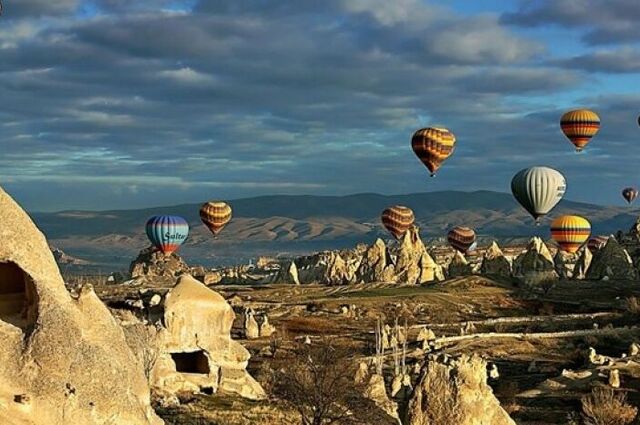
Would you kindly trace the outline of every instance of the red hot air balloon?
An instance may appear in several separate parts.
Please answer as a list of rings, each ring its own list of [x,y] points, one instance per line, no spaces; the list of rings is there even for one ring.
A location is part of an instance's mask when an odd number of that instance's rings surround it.
[[[450,230],[447,237],[449,242],[452,247],[463,254],[464,254],[470,251],[476,241],[476,235],[473,229],[468,227],[458,226]]]
[[[396,239],[400,239],[413,224],[414,222],[414,212],[409,208],[404,206],[396,205],[384,210],[381,215],[381,221],[384,226]]]
[[[633,203],[638,196],[639,193],[637,189],[632,187],[628,187],[622,190],[622,195],[623,197],[627,202],[629,204]]]

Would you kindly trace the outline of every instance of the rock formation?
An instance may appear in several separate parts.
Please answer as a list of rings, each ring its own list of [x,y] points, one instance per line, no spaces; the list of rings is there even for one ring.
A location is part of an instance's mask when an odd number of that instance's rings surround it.
[[[27,215],[5,192],[0,189],[0,306],[0,417],[0,423],[39,425],[62,424],[120,424],[143,425],[163,423],[151,409],[149,389],[142,369],[128,346],[122,329],[89,286],[81,287],[75,300],[68,293],[47,242]]]
[[[368,283],[371,282],[393,282],[395,278],[393,265],[391,264],[384,241],[378,238],[373,245],[370,246],[364,254],[361,262],[356,273],[356,278],[358,282]]]
[[[574,268],[577,258],[576,254],[573,254],[560,250],[559,249],[553,259],[555,270],[559,277],[563,279],[568,279],[573,276]]]
[[[502,408],[487,383],[487,363],[478,357],[469,357],[464,355],[448,364],[437,360],[426,362],[407,409],[405,424],[412,425],[429,425],[435,423],[449,423],[459,425],[515,425],[515,423]]]
[[[589,268],[592,261],[593,256],[590,250],[585,247],[581,250],[577,261],[574,267],[573,276],[574,279],[585,279]]]
[[[91,264],[87,261],[69,255],[60,249],[55,247],[50,247],[55,260],[57,264],[61,265],[65,265],[78,266]]]
[[[235,316],[231,307],[221,296],[190,276],[182,275],[175,286],[167,293],[164,303],[164,319],[157,336],[158,355],[150,375],[153,389],[160,395],[171,395],[182,392],[198,392],[205,391],[234,393],[249,399],[261,399],[265,397],[264,389],[245,371],[250,355],[242,345],[231,339],[230,332]]]
[[[295,261],[290,261],[289,264],[281,268],[278,274],[274,283],[280,283],[295,284],[299,285],[300,283],[298,271]]]
[[[484,253],[480,269],[481,273],[486,275],[493,276],[507,277],[511,276],[512,269],[510,261],[506,257],[495,241],[492,242],[492,243]]]
[[[519,255],[514,262],[513,267],[513,272],[514,276],[520,278],[526,284],[538,284],[542,282],[558,278],[552,257],[545,243],[539,237],[533,237],[530,241],[525,252]]]
[[[454,256],[449,265],[448,269],[448,273],[449,277],[467,276],[473,274],[472,266],[468,262],[462,253],[456,250]]]
[[[300,258],[295,261],[298,267],[299,283],[320,283],[334,285],[340,285],[354,282],[356,271],[360,265],[361,255],[355,256],[350,252],[330,251],[325,251],[314,255]]]
[[[597,251],[594,255],[586,276],[590,280],[612,279],[625,280],[631,280],[637,278],[637,272],[628,253],[618,242],[614,237],[610,237],[604,247]]]
[[[256,339],[260,337],[259,326],[255,318],[253,309],[245,309],[244,316],[244,331],[246,339]]]
[[[131,264],[129,269],[132,279],[143,277],[168,277],[172,278],[189,272],[189,268],[179,255],[174,253],[166,255],[156,249],[155,247],[151,246],[140,251],[139,255]]]
[[[421,273],[420,261],[426,250],[419,236],[417,228],[414,226],[407,231],[402,238],[397,252],[394,270],[396,275],[396,281],[400,283],[407,283],[411,284],[420,283]]]

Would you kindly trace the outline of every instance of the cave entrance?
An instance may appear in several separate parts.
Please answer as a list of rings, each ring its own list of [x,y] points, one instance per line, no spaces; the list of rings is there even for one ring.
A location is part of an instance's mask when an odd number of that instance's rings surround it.
[[[176,366],[176,371],[182,373],[205,374],[209,374],[210,372],[208,359],[203,350],[191,352],[179,352],[171,353],[171,356]]]
[[[10,262],[0,262],[0,320],[11,324],[22,329],[24,331],[34,325],[37,317],[37,296],[32,279],[18,266],[14,263]]]

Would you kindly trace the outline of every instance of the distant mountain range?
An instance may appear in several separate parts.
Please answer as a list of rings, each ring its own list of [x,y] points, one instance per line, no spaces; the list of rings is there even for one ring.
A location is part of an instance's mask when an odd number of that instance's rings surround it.
[[[388,237],[379,220],[380,211],[391,205],[400,204],[413,208],[423,238],[429,240],[443,238],[451,226],[462,225],[473,227],[479,235],[501,240],[536,236],[549,237],[548,226],[552,218],[567,213],[582,215],[591,221],[594,234],[610,234],[620,229],[628,230],[640,213],[640,209],[629,207],[613,207],[566,201],[562,201],[543,222],[541,226],[535,226],[532,219],[516,202],[510,194],[487,191],[464,192],[454,191],[443,191],[402,195],[359,194],[344,196],[297,196],[279,195],[248,198],[229,201],[233,209],[233,220],[217,239],[213,239],[207,229],[201,224],[198,214],[200,204],[187,204],[157,208],[95,212],[85,211],[66,211],[54,213],[33,213],[32,217],[54,245],[71,255],[91,261],[106,268],[124,268],[137,252],[148,244],[144,231],[144,224],[151,215],[170,214],[183,216],[192,226],[190,237],[180,252],[188,261],[210,265],[246,261],[259,255],[298,254],[325,249],[350,247],[359,242],[371,242],[377,237]]]

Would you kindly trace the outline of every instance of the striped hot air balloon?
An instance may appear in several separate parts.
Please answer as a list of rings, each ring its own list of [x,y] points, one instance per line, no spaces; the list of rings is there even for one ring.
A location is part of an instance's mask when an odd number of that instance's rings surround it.
[[[456,141],[454,134],[445,128],[435,127],[430,127],[417,130],[412,137],[412,148],[415,154],[428,169],[433,177],[444,161],[454,152],[454,148]]]
[[[548,167],[537,166],[521,170],[514,176],[511,182],[511,189],[514,197],[533,217],[538,225],[540,218],[548,213],[562,198],[566,190],[566,181],[564,177],[560,172]]]
[[[593,237],[589,239],[587,243],[587,247],[591,253],[594,253],[603,247],[607,242],[609,238],[608,236],[603,235],[599,235]]]
[[[398,205],[387,208],[381,213],[381,220],[383,225],[396,239],[400,239],[413,224],[414,222],[414,213],[410,208],[403,206]]]
[[[573,215],[564,215],[557,218],[551,223],[551,236],[558,244],[562,250],[571,253],[575,253],[588,239],[591,231],[591,227],[589,221],[582,217]]]
[[[473,229],[466,227],[460,226],[456,226],[448,232],[447,239],[451,246],[458,251],[464,254],[469,252],[474,245],[476,240],[476,235]]]
[[[161,251],[166,255],[175,252],[186,239],[189,232],[189,226],[187,222],[184,218],[178,216],[164,215],[150,217],[146,224],[146,234],[155,247]]]
[[[622,190],[622,195],[623,197],[627,202],[629,204],[633,203],[638,196],[639,193],[638,190],[632,187],[628,187]]]
[[[567,112],[561,117],[561,128],[566,137],[575,145],[576,151],[580,152],[590,141],[593,136],[597,133],[600,127],[600,117],[594,112],[587,109],[580,109]]]
[[[225,226],[232,218],[232,209],[227,203],[219,201],[211,201],[202,205],[199,212],[202,221],[215,236],[217,236]]]

